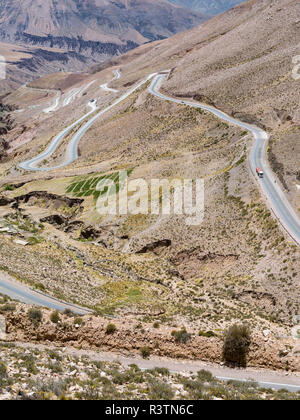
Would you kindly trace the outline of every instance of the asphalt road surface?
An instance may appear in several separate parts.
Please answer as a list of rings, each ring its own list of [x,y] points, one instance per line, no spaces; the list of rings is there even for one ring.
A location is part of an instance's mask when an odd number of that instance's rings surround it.
[[[192,360],[183,360],[152,356],[148,359],[144,359],[137,355],[123,355],[113,352],[108,352],[88,350],[80,350],[70,347],[63,347],[64,354],[78,357],[87,356],[93,361],[114,362],[119,362],[126,367],[132,364],[136,365],[143,370],[156,368],[157,367],[169,369],[173,373],[180,373],[187,372],[195,373],[203,369],[209,371],[217,378],[225,381],[234,380],[243,382],[248,381],[255,381],[260,387],[279,390],[284,389],[294,392],[300,391],[300,378],[299,374],[270,371],[271,370],[249,368],[243,369],[233,368],[205,362]],[[40,350],[49,349],[49,345],[45,346],[46,345],[27,343],[16,343],[20,346],[26,348],[34,348],[38,347]],[[52,348],[55,349],[54,345]]]
[[[21,302],[33,305],[45,307],[55,310],[64,311],[68,309],[77,314],[85,315],[94,312],[86,308],[82,308],[76,305],[64,302],[52,297],[38,291],[34,290],[28,286],[9,277],[6,273],[0,272],[0,293],[10,297]]]
[[[295,242],[300,246],[300,221],[298,216],[289,202],[267,161],[267,155],[266,151],[269,137],[265,131],[259,128],[235,119],[213,107],[185,100],[181,100],[170,97],[160,93],[159,89],[166,76],[159,73],[153,80],[149,89],[152,94],[161,99],[205,110],[212,113],[219,118],[232,124],[240,127],[252,133],[255,143],[249,157],[251,169],[260,187],[268,202],[269,206],[279,221],[286,231]],[[264,178],[259,178],[256,174],[256,168],[259,167],[264,171]]]

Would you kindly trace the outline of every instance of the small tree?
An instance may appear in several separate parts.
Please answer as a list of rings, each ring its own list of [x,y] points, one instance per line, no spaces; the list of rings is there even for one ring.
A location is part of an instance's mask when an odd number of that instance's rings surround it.
[[[223,358],[226,362],[233,363],[240,366],[246,366],[247,355],[249,351],[249,347],[251,342],[251,336],[249,328],[247,325],[240,325],[236,324],[232,326],[225,332],[223,348]]]

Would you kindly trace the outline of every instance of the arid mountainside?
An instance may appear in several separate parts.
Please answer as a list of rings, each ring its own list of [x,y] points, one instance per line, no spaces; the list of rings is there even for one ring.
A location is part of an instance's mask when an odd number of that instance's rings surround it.
[[[271,161],[274,169],[291,193],[291,197],[296,208],[300,208],[300,202],[298,193],[300,148],[298,143],[300,119],[300,98],[299,77],[296,81],[291,72],[296,68],[295,59],[300,53],[300,3],[294,0],[262,1],[250,0],[219,16],[199,27],[154,45],[146,51],[144,46],[122,57],[112,64],[123,64],[128,75],[132,72],[131,80],[135,80],[139,71],[172,69],[171,75],[164,87],[165,91],[176,96],[190,97],[211,104],[242,120],[265,127],[274,135],[271,140],[272,148]]]
[[[0,0],[0,37],[2,41],[60,48],[70,51],[92,55],[105,56],[116,55],[143,43],[167,37],[201,23],[204,19],[201,15],[183,8],[175,6],[164,0],[140,0],[128,1],[120,0],[114,1],[106,0],[63,0],[59,1],[49,0]]]
[[[57,48],[43,48],[32,46],[23,46],[0,42],[0,55],[5,58],[6,64],[6,78],[0,80],[0,96],[15,89],[29,81],[35,79],[37,74],[41,76],[51,73],[72,69],[73,72],[86,70],[90,63],[90,59],[78,53],[65,51]]]
[[[195,12],[172,4],[165,0],[139,0],[129,1],[119,0],[115,1],[109,0],[62,0],[58,2],[53,0],[0,0],[0,47],[0,54],[6,59],[9,69],[6,80],[0,80],[0,94],[41,75],[63,70],[74,71],[86,70],[90,66],[121,54],[142,44],[151,41],[165,38],[198,25],[204,21],[207,17]],[[10,49],[8,43],[12,44]]]
[[[94,104],[98,106],[63,138],[54,152],[39,164],[45,168],[58,166],[65,161],[67,147],[89,119],[153,72],[171,70],[161,88],[167,95],[212,104],[237,118],[265,127],[271,136],[268,157],[279,177],[278,182],[289,189],[288,196],[296,211],[300,208],[299,173],[299,82],[292,77],[293,57],[299,55],[299,1],[251,0],[196,28],[168,39],[147,44],[94,68],[89,74],[55,73],[20,88],[2,99],[13,124],[5,136],[7,158],[0,166],[1,183],[0,218],[0,266],[10,275],[52,296],[89,307],[104,316],[116,317],[116,323],[133,318],[148,328],[158,322],[168,334],[173,328],[222,334],[235,321],[248,323],[252,331],[264,339],[260,350],[269,356],[271,346],[268,336],[287,344],[267,361],[290,370],[287,354],[292,351],[298,371],[299,341],[292,332],[298,322],[300,295],[300,251],[281,227],[270,210],[257,181],[250,172],[248,157],[254,141],[249,133],[202,110],[158,99],[151,94],[146,83],[97,119],[80,139],[78,158],[72,164],[47,171],[29,172],[20,167],[21,163],[40,154],[60,132],[87,113]],[[145,214],[100,215],[96,209],[95,184],[105,176],[115,180],[119,170],[126,170],[130,180],[141,178],[150,183],[151,179],[205,179],[205,218],[200,226],[187,226],[185,216]],[[44,112],[55,102],[59,102],[52,112]],[[22,247],[15,238],[27,242]]]
[[[242,3],[245,0],[170,0],[172,3],[183,6],[185,7],[201,13],[211,15],[211,16],[216,15],[230,9],[238,4]]]

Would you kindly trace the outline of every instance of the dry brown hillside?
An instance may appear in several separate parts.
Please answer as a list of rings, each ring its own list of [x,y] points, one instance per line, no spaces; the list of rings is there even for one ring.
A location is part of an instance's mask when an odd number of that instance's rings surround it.
[[[193,97],[201,101],[214,104],[219,108],[243,120],[263,126],[275,134],[271,141],[272,147],[270,159],[285,188],[289,191],[296,207],[300,207],[300,200],[294,197],[298,193],[297,183],[300,184],[299,167],[300,151],[299,147],[300,103],[300,81],[292,78],[292,71],[295,65],[292,61],[294,57],[300,55],[300,3],[295,0],[250,0],[215,18],[199,27],[148,47],[143,46],[121,57],[116,63],[121,63],[129,78],[135,80],[139,74],[159,69],[172,69],[171,77],[164,86],[164,90],[176,96]]]
[[[300,198],[296,185],[299,157],[299,82],[292,78],[292,57],[299,54],[299,1],[252,0],[218,17],[202,26],[169,39],[142,46],[80,78],[74,78],[74,85],[70,86],[70,74],[52,76],[36,81],[34,86],[65,87],[64,95],[86,84],[87,89],[68,105],[46,115],[42,110],[52,98],[51,93],[22,87],[5,99],[7,104],[17,106],[24,112],[14,113],[15,127],[6,136],[11,146],[9,158],[0,165],[3,186],[0,218],[14,228],[16,234],[28,240],[29,245],[21,250],[7,233],[0,236],[0,265],[13,276],[55,296],[97,309],[103,315],[133,317],[138,325],[142,321],[151,324],[158,322],[169,328],[191,327],[204,333],[210,329],[219,335],[230,323],[245,321],[256,331],[268,330],[265,341],[267,354],[269,338],[290,343],[292,323],[299,311],[300,251],[280,227],[270,211],[249,169],[247,158],[252,145],[252,136],[234,126],[226,124],[210,114],[183,105],[162,101],[152,96],[145,85],[96,121],[79,143],[79,160],[67,167],[42,173],[27,173],[18,168],[19,163],[40,153],[54,136],[86,112],[88,101],[96,99],[100,108],[110,103],[121,93],[153,71],[171,69],[171,75],[162,87],[169,95],[191,97],[199,101],[212,103],[237,117],[263,125],[272,134],[269,151],[274,168],[282,174],[281,180],[290,190],[289,196],[296,208],[300,207]],[[114,173],[121,169],[129,169],[131,179],[140,178],[205,178],[205,218],[201,226],[186,226],[184,217],[174,216],[133,215],[100,217],[96,211],[94,198],[80,189],[75,193],[70,186],[96,176]],[[52,166],[63,161],[67,144],[76,127],[44,165]],[[279,355],[288,368],[288,354],[300,354],[296,338]],[[109,85],[120,92],[103,91],[99,85],[110,81],[116,68],[120,68],[121,78]]]

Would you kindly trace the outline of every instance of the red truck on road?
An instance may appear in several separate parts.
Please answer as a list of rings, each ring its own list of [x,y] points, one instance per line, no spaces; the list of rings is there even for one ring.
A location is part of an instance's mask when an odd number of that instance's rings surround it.
[[[259,177],[259,178],[263,178],[264,177],[264,173],[261,168],[257,167],[259,168],[256,168],[256,172]]]

